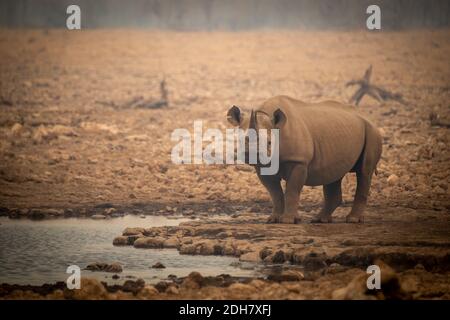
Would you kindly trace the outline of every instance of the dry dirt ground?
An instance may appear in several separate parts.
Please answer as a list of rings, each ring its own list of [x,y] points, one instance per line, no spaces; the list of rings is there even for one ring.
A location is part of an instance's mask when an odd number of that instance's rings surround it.
[[[191,215],[202,218],[169,231],[161,229],[138,232],[129,244],[139,237],[158,246],[175,246],[189,254],[232,254],[244,259],[303,264],[311,257],[320,260],[313,276],[303,274],[303,280],[281,285],[277,280],[256,283],[245,298],[308,298],[357,297],[338,290],[352,284],[359,271],[380,258],[401,274],[392,277],[404,282],[396,288],[402,298],[449,298],[450,206],[448,185],[450,169],[448,145],[450,120],[450,31],[366,32],[294,32],[188,33],[127,30],[66,31],[58,30],[0,30],[0,215],[35,218],[120,213]],[[350,225],[343,223],[355,190],[355,176],[345,177],[343,185],[345,205],[337,211],[334,225],[309,224],[313,214],[318,212],[322,199],[321,188],[304,187],[299,208],[305,218],[301,225],[267,225],[263,223],[271,209],[268,196],[250,167],[227,165],[176,165],[171,162],[171,132],[177,128],[193,129],[193,120],[203,120],[205,127],[226,129],[226,112],[233,103],[250,109],[271,96],[285,94],[307,101],[329,100],[348,101],[356,89],[344,87],[347,81],[361,77],[369,65],[373,65],[372,82],[402,95],[406,104],[391,101],[381,104],[369,97],[362,99],[359,109],[381,129],[383,136],[383,156],[373,181],[365,225]],[[243,288],[228,292],[211,286],[198,290],[171,289],[152,292],[159,298],[171,293],[174,298],[214,296],[220,292],[225,297],[234,297],[234,292],[247,292]],[[140,98],[158,100],[161,79],[166,81],[170,106],[160,109],[135,108],[132,102]],[[228,214],[219,221],[216,214]]]

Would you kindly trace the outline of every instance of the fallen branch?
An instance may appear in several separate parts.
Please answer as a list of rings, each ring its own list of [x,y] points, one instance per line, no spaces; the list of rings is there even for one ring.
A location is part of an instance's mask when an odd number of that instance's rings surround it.
[[[437,112],[432,112],[429,114],[429,118],[431,126],[436,126],[441,127],[450,128],[450,124],[449,122],[445,122],[441,120],[439,114],[435,113]]]
[[[169,104],[168,99],[168,92],[166,88],[166,83],[164,79],[160,82],[160,89],[161,97],[160,99],[156,101],[152,99],[146,99],[142,96],[137,96],[133,98],[129,101],[121,105],[122,108],[138,108],[153,109],[157,109],[161,108],[168,107]]]
[[[166,83],[164,78],[160,83],[160,90],[161,96],[160,100],[154,101],[150,99],[144,99],[141,97],[137,100],[133,102],[132,103],[130,107],[135,108],[157,109],[165,107],[168,107],[168,92],[166,88]]]
[[[389,92],[389,91],[376,85],[372,85],[370,82],[372,71],[372,66],[369,66],[364,75],[362,79],[356,80],[352,80],[346,83],[346,87],[355,85],[359,85],[359,88],[350,99],[349,103],[354,103],[357,107],[364,96],[364,95],[368,95],[375,99],[379,102],[383,102],[389,100],[393,100],[398,102],[402,104],[406,104],[401,95],[401,94]]]

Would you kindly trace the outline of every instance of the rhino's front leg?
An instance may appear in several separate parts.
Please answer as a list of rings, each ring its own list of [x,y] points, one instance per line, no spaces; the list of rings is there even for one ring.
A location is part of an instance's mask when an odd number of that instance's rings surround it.
[[[261,175],[260,172],[257,172],[260,180],[270,194],[273,206],[272,214],[267,221],[270,223],[274,223],[279,222],[280,218],[284,211],[284,196],[283,191],[281,185],[281,180],[279,177],[272,175]]]
[[[292,166],[289,174],[286,179],[285,204],[284,212],[281,217],[279,223],[300,223],[300,217],[297,212],[298,204],[300,193],[306,181],[307,177],[307,166],[304,164],[296,163],[291,165]]]

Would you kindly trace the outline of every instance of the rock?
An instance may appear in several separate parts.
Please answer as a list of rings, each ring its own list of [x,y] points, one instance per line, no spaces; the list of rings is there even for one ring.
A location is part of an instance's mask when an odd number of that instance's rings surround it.
[[[128,237],[124,236],[117,236],[119,237],[114,238],[113,243],[113,245],[118,246],[129,245],[128,241]]]
[[[12,136],[17,137],[21,135],[24,131],[24,126],[19,123],[15,123],[12,127],[10,132]]]
[[[47,141],[58,138],[57,137],[57,135],[48,131],[44,126],[40,126],[33,132],[32,137],[32,141],[37,144],[42,143],[45,141]]]
[[[367,287],[366,282],[368,275],[363,271],[359,269],[351,269],[355,271],[356,275],[347,286],[339,289],[334,290],[332,293],[332,299],[337,300],[360,300],[375,299],[375,297],[366,295]]]
[[[106,216],[104,215],[99,214],[95,214],[91,216],[91,219],[97,220],[106,219]]]
[[[168,289],[167,288],[169,284],[169,283],[165,281],[161,281],[159,282],[154,286],[157,291],[161,293],[166,291],[164,290]]]
[[[312,271],[320,270],[327,267],[326,259],[327,257],[325,253],[321,253],[321,254],[315,252],[311,252],[304,257],[302,263],[305,269],[305,270]]]
[[[163,248],[164,240],[164,238],[158,237],[141,237],[136,240],[133,245],[136,248]]]
[[[196,289],[200,288],[203,284],[204,280],[203,276],[198,272],[191,272],[183,281],[181,286],[187,289]]]
[[[123,231],[122,235],[125,236],[135,235],[144,234],[145,230],[145,228],[136,227],[134,228],[127,228]]]
[[[180,254],[189,254],[193,255],[196,254],[196,246],[191,244],[182,244],[179,250]]]
[[[222,243],[216,243],[213,248],[214,252],[213,254],[216,255],[223,255],[225,250],[224,251],[224,247]]]
[[[344,271],[348,269],[348,268],[337,263],[331,263],[326,270],[326,273],[329,274],[336,274]]]
[[[236,250],[232,243],[231,242],[227,242],[223,247],[223,255],[234,256],[236,254]]]
[[[177,238],[176,237],[172,237],[164,241],[164,245],[163,243],[164,248],[177,248],[179,246],[179,242]]]
[[[394,186],[398,184],[399,182],[399,177],[397,175],[393,174],[391,174],[387,179],[387,181],[389,185]]]
[[[256,292],[257,289],[255,287],[248,284],[245,284],[237,282],[232,284],[228,287],[228,291],[235,292],[235,294],[247,296],[255,292]]]
[[[88,122],[81,122],[80,125],[81,128],[87,131],[97,132],[102,131],[104,131],[110,134],[114,135],[118,133],[119,133],[119,131],[117,127],[113,125],[103,124],[104,123]]]
[[[304,279],[305,277],[303,273],[297,270],[283,270],[282,272],[278,273],[269,274],[268,276],[268,280],[276,281],[280,282],[285,281],[299,281]]]
[[[413,269],[419,270],[426,271],[425,266],[424,268],[423,264],[419,263],[413,267],[415,268]]]
[[[141,290],[145,287],[145,281],[142,279],[137,279],[136,281],[130,280],[125,281],[124,286],[123,284],[122,290],[125,292],[130,292],[134,294],[135,295]]]
[[[152,268],[160,269],[167,268],[160,262],[155,263],[157,264],[152,265]]]
[[[243,254],[239,257],[239,260],[245,262],[252,262],[256,263],[261,262],[261,258],[259,252],[253,251],[251,252],[250,252]]]
[[[100,300],[108,298],[108,293],[106,289],[103,284],[98,281],[94,279],[81,278],[80,285],[80,290],[64,290],[64,296],[66,299],[79,300]]]
[[[272,258],[272,262],[275,263],[283,263],[287,260],[285,256],[284,251],[280,250],[279,250],[273,254]]]
[[[170,285],[170,287],[169,285],[165,291],[165,293],[169,294],[173,294],[174,295],[179,294],[179,292],[178,288],[174,285]]]
[[[361,270],[356,271],[357,275],[353,279],[346,287],[335,290],[332,294],[332,299],[350,299],[354,300],[371,299],[406,299],[410,298],[409,294],[404,291],[401,284],[398,276],[393,269],[383,262],[377,259],[374,264],[380,267],[381,274],[380,289],[367,289],[367,280],[370,275]]]
[[[433,188],[433,193],[435,194],[439,194],[437,195],[441,194],[444,195],[448,193],[445,190],[439,186],[437,186]]]
[[[106,208],[104,211],[104,215],[111,215],[116,212],[117,212],[117,209],[115,208]]]
[[[198,248],[198,253],[201,255],[213,255],[214,253],[214,245],[212,241],[208,241],[206,242],[201,244]]]
[[[225,231],[221,232],[219,232],[216,236],[217,239],[225,239],[229,237],[229,234]]]
[[[138,298],[145,299],[152,299],[154,296],[159,294],[159,292],[155,287],[151,285],[147,285],[138,292]]]
[[[45,210],[39,209],[31,209],[28,214],[31,219],[43,219],[47,217],[47,214]]]
[[[64,210],[62,209],[46,209],[47,214],[55,217],[59,216],[63,216],[64,214]]]
[[[92,263],[94,264],[90,264],[85,268],[86,270],[95,271],[108,272],[117,273],[121,273],[123,270],[121,265],[117,263],[108,264],[106,263]]]
[[[32,139],[34,143],[38,143],[47,142],[51,140],[56,139],[60,136],[77,136],[77,134],[69,127],[61,125],[56,125],[52,127],[46,127],[41,125],[36,129],[35,130],[32,136]]]
[[[138,235],[131,235],[127,237],[127,240],[129,245],[133,245],[136,240],[140,238],[141,238],[145,237],[141,234],[136,234]]]
[[[271,255],[273,253],[271,249],[269,248],[264,248],[260,250],[259,255],[262,260],[263,260],[267,257]]]
[[[409,275],[401,278],[401,288],[402,290],[411,294],[413,294],[417,292],[419,292],[419,284],[420,282],[418,277],[413,275]]]
[[[252,280],[249,284],[249,285],[253,286],[258,289],[258,290],[263,289],[266,284],[266,282],[262,280],[258,279],[256,279]]]
[[[112,277],[112,279],[116,280],[120,278],[121,277],[117,274],[114,274]]]

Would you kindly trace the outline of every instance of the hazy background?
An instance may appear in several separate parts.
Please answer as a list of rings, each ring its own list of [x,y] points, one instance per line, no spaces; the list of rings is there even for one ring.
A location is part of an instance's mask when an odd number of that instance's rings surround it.
[[[319,0],[136,0],[129,1],[114,0],[2,0],[0,4],[0,26],[15,27],[65,27],[67,5],[78,4],[82,12],[82,28],[113,27],[136,27],[181,30],[242,30],[266,28],[339,29],[354,28],[365,28],[366,8],[371,4],[378,4],[382,10],[382,29],[395,29],[433,27],[445,27],[449,25],[450,1],[446,0]]]

